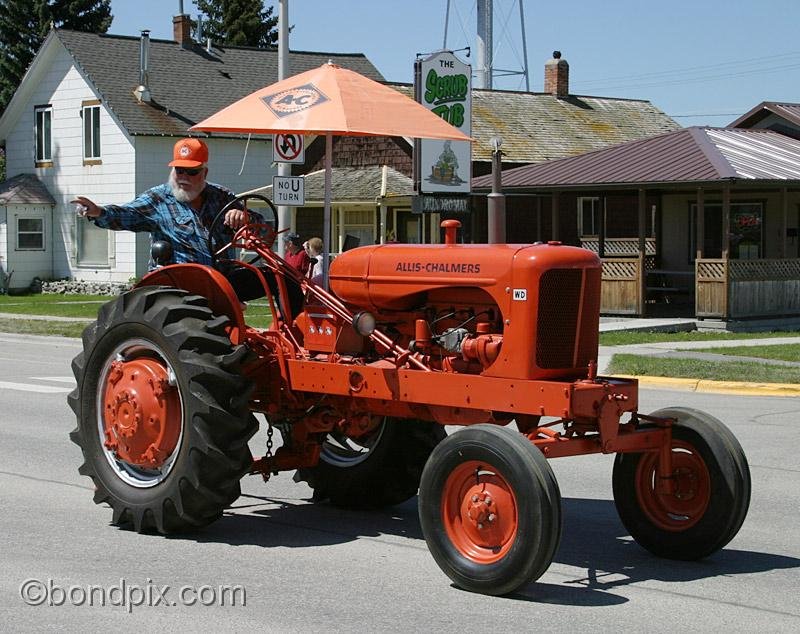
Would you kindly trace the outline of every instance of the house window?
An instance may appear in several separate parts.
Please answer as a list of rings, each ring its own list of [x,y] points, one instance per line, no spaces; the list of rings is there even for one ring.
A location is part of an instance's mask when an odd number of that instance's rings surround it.
[[[342,232],[344,236],[351,236],[347,245],[342,244],[343,248],[353,246],[356,241],[358,242],[357,246],[372,245],[375,240],[374,211],[370,209],[363,210],[347,210],[343,212],[343,223]]]
[[[98,266],[105,267],[109,266],[109,231],[105,229],[99,228],[91,222],[80,220],[77,224],[77,263],[81,266]]]
[[[44,220],[41,218],[17,218],[17,250],[44,250]]]
[[[764,206],[762,202],[747,202],[735,203],[731,202],[730,208],[729,257],[733,259],[758,259],[764,256]],[[704,204],[704,235],[703,258],[721,258],[722,248],[722,204],[713,202]],[[697,207],[693,202],[690,208],[690,261],[694,261],[697,249],[696,227]]]
[[[52,115],[52,107],[48,105],[35,107],[35,163],[37,167],[46,167],[52,165],[52,129],[51,125]]]
[[[597,197],[579,197],[577,201],[578,209],[578,231],[580,237],[598,237],[600,232],[600,226],[602,215],[601,200]]]
[[[84,164],[95,164],[100,162],[101,155],[100,134],[100,108],[99,101],[88,101],[83,103],[82,107],[83,129]]]

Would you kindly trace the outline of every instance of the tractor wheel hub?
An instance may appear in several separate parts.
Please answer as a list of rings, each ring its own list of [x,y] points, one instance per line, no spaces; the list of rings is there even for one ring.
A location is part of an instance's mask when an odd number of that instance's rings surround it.
[[[114,453],[118,459],[138,467],[159,468],[174,451],[180,436],[181,424],[181,411],[178,390],[169,384],[168,371],[161,361],[150,358],[139,358],[129,361],[114,361],[111,365],[104,390],[103,415],[105,438],[105,446]]]

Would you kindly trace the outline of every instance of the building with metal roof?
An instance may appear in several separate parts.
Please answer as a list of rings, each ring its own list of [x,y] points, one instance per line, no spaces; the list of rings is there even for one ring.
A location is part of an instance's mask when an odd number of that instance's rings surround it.
[[[604,260],[604,311],[637,315],[644,313],[650,299],[673,301],[684,290],[691,309],[697,316],[735,318],[800,314],[800,246],[797,241],[800,224],[800,140],[768,129],[696,128],[681,130],[561,160],[502,171],[502,190],[508,197],[508,232],[521,241],[557,239],[597,251]],[[484,192],[491,188],[491,177],[473,178],[473,191]]]

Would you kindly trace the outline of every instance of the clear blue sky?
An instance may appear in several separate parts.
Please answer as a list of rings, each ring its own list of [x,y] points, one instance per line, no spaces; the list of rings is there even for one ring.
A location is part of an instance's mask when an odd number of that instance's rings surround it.
[[[800,43],[796,34],[800,18],[800,0],[572,0],[522,0],[525,17],[531,91],[543,91],[543,64],[557,48],[569,63],[571,94],[647,99],[684,125],[724,125],[764,100],[800,102]],[[412,82],[415,54],[443,48],[446,0],[289,0],[290,49],[319,51],[364,53],[389,81]],[[178,12],[179,0],[112,0],[112,33],[132,35],[147,27],[155,38],[172,39],[172,16]],[[494,0],[496,67],[517,70],[523,68],[518,0]],[[476,8],[474,0],[452,0],[447,48],[472,47],[473,56],[467,61],[474,64]],[[518,76],[495,81],[495,88],[522,89],[524,85]],[[184,11],[195,16],[198,10],[190,0],[184,0]]]

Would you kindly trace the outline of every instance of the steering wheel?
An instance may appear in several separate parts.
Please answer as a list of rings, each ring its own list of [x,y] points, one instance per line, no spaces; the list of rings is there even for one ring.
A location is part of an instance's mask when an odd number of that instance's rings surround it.
[[[267,237],[267,242],[271,245],[278,232],[278,215],[277,210],[272,201],[265,196],[258,194],[244,194],[235,197],[220,210],[214,218],[208,230],[208,247],[212,260],[212,264],[216,266],[218,259],[216,252],[223,245],[215,245],[215,232],[219,224],[224,218],[227,212],[234,208],[247,210],[247,200],[258,200],[266,203],[266,207],[271,211],[272,219],[265,220],[265,224],[272,224],[272,228]]]

